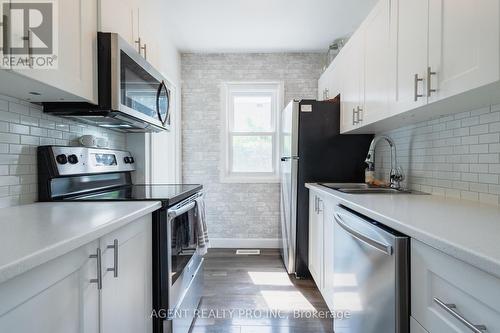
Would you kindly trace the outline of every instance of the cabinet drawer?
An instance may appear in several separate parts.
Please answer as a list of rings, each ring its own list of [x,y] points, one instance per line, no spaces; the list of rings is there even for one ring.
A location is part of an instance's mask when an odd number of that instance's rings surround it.
[[[412,315],[429,333],[469,333],[475,331],[465,325],[465,321],[477,325],[485,325],[488,333],[500,332],[500,279],[486,273],[474,267],[412,239],[411,258],[412,302]],[[462,321],[455,317],[462,317]],[[448,310],[444,309],[447,304]]]
[[[412,317],[410,317],[410,333],[429,333]]]

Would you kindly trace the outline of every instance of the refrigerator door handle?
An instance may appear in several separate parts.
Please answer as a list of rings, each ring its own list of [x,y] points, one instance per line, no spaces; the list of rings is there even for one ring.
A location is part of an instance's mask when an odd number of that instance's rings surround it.
[[[292,156],[290,157],[281,157],[281,161],[286,162],[284,161],[295,160],[299,160],[299,157],[297,156]]]

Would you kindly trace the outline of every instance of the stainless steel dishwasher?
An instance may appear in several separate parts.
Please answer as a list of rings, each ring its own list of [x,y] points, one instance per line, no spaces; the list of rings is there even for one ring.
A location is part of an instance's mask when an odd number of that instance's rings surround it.
[[[342,206],[337,206],[334,210],[335,225],[334,230],[334,293],[333,298],[335,311],[344,313],[344,318],[334,320],[335,333],[409,333],[409,238],[393,230]]]

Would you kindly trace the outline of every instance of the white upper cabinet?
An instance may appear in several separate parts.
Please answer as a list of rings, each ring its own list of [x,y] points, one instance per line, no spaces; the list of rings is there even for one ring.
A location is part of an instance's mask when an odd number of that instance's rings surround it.
[[[4,41],[5,35],[5,33],[3,29],[3,25],[1,23],[0,25],[0,59],[3,59],[3,57],[5,54],[3,49]],[[0,69],[8,69],[10,68],[10,64],[7,62],[8,63],[4,63],[4,61],[0,61]],[[0,17],[4,17],[4,13],[3,10],[4,6],[2,4],[0,7]],[[5,3],[5,4],[10,2],[7,1],[3,2]]]
[[[333,70],[333,66],[329,66],[320,78],[319,77],[318,84],[318,100],[327,100],[330,98],[330,94],[329,90],[330,82],[332,78],[332,74],[330,72],[334,71]]]
[[[391,0],[381,0],[376,6],[364,23],[362,29],[364,33],[364,108],[361,114],[362,122],[372,122],[388,116],[389,114],[389,101],[391,81],[391,52]]]
[[[343,131],[352,129],[360,125],[363,121],[364,97],[364,40],[363,32],[359,30],[351,37],[348,44],[344,48],[341,53],[342,59],[341,63],[343,67],[341,71],[341,128]]]
[[[165,5],[159,0],[150,0],[146,1],[134,0],[100,0],[100,31],[117,33],[131,45],[158,70],[162,71],[162,63],[163,61],[161,45],[165,42],[164,38],[166,30],[164,23],[162,21],[162,15]]]
[[[496,0],[380,0],[334,61],[320,79],[320,98],[325,87],[330,90],[337,83],[341,97],[341,133],[370,133],[388,130],[441,115],[468,110],[500,102],[498,91],[500,87],[500,2]]]
[[[428,15],[428,1],[401,0],[394,1],[395,11],[394,19],[397,27],[393,33],[393,47],[395,47],[396,53],[395,61],[392,65],[396,71],[396,75],[392,77],[394,89],[391,92],[390,100],[392,113],[398,113],[410,110],[426,104],[428,99],[425,92],[428,45],[427,35]]]
[[[0,77],[0,93],[35,102],[74,101],[97,102],[97,90],[96,79],[97,67],[96,63],[97,41],[97,0],[65,0],[53,2],[57,7],[54,12],[55,32],[57,38],[56,48],[57,64],[56,68],[43,67],[39,68],[35,65],[31,67],[24,66],[12,67],[12,72],[6,70]],[[25,36],[15,24],[8,34],[10,48],[25,42],[30,50],[40,46],[40,39],[31,31]],[[40,63],[43,58],[33,54],[36,63]],[[34,92],[39,94],[29,94]]]
[[[119,1],[109,0],[99,0],[99,8],[100,22],[99,31],[117,33],[131,45],[136,46],[137,50],[137,21],[138,9],[133,1],[134,0],[123,0]]]
[[[429,0],[429,64],[430,72],[427,78],[429,82],[429,102],[443,99],[499,80],[500,50],[500,2],[496,0]],[[410,0],[405,0],[405,2],[413,2]]]

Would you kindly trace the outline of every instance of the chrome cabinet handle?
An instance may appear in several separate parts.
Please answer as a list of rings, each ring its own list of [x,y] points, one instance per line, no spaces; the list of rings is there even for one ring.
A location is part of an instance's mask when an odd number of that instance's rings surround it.
[[[437,74],[437,72],[433,72],[430,66],[427,69],[427,96],[430,97],[432,93],[437,92],[437,90],[436,89],[432,89],[432,76]]]
[[[318,214],[322,212],[323,212],[322,206],[323,200],[319,198],[318,199],[318,207],[317,212]]]
[[[98,248],[96,250],[96,254],[93,254],[88,257],[91,259],[96,259],[96,271],[97,277],[94,279],[90,279],[90,283],[94,283],[97,284],[98,291],[102,289],[102,270],[101,261],[102,257],[101,254],[101,250],[102,249]]]
[[[324,98],[326,101],[329,97],[329,90],[330,89],[326,88],[324,90]]]
[[[138,40],[134,41],[135,45],[136,43],[138,47],[138,53],[141,54],[142,45],[141,44],[141,39],[139,36]]]
[[[423,95],[418,93],[418,83],[423,81],[423,78],[419,78],[417,73],[416,75],[415,73],[414,80],[414,100],[415,102],[419,100],[417,99],[425,96]]]
[[[487,330],[486,326],[484,325],[477,325],[473,324],[453,309],[457,308],[455,304],[447,304],[443,302],[438,298],[433,298],[434,302],[436,303],[447,312],[456,319],[473,332],[476,333],[482,333]]]
[[[148,60],[147,59],[147,46],[146,44],[142,44],[144,45],[140,48],[144,51],[144,56],[143,54],[144,59]]]
[[[393,253],[393,249],[391,245],[380,242],[365,235],[353,229],[344,222],[339,214],[335,212],[334,218],[339,226],[343,229],[349,234],[353,237],[362,242],[373,247],[378,250],[389,256]]]
[[[315,212],[317,215],[318,211],[318,198],[319,197],[315,196],[315,202],[314,206],[315,204],[314,210],[315,208]]]
[[[353,108],[352,113],[352,122],[353,126],[358,124],[357,120],[356,119],[356,110],[357,109]]]
[[[112,268],[107,268],[107,271],[113,272],[114,279],[118,277],[118,241],[119,240],[115,239],[113,245],[108,245],[107,248],[109,249],[113,249],[114,253],[114,263]]]
[[[359,105],[357,108],[357,123],[359,123],[363,121],[362,112],[363,114],[363,107],[362,109]]]

